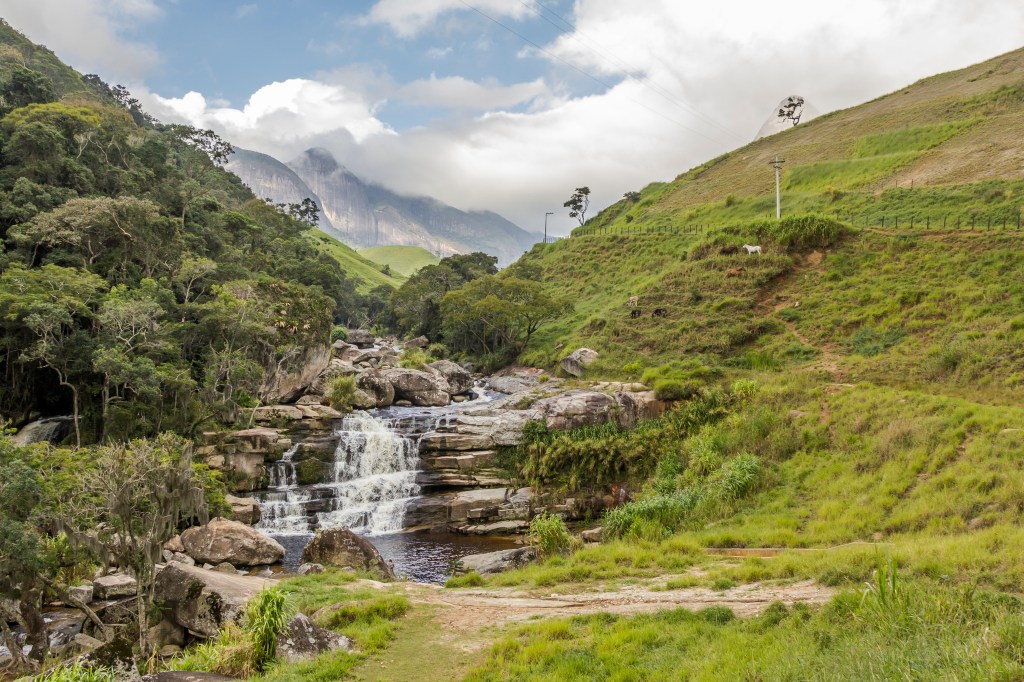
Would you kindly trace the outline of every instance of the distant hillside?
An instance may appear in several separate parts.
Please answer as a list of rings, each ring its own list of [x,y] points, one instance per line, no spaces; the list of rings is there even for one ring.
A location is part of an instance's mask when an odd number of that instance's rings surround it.
[[[404,197],[384,188],[364,182],[338,163],[329,152],[323,149],[311,149],[287,165],[321,198],[324,211],[345,242],[354,247],[401,245],[419,246],[442,256],[480,251],[497,256],[501,265],[510,263],[539,240],[537,234],[527,232],[500,216],[490,212],[464,212],[428,197]]]
[[[322,203],[319,197],[286,165],[268,155],[236,147],[225,168],[239,176],[259,198],[271,200],[276,203],[300,203],[307,198],[313,199],[320,208],[320,229],[336,238],[341,237],[322,210]]]
[[[34,44],[23,35],[8,24],[4,19],[0,18],[0,71],[8,71],[15,66],[21,66],[46,76],[52,83],[58,97],[78,96],[109,102],[110,97],[105,88],[101,86],[95,76],[83,76],[65,64],[50,50],[44,46]]]
[[[363,294],[380,285],[396,287],[402,284],[406,278],[405,274],[393,268],[390,275],[382,272],[383,264],[364,256],[345,244],[326,233],[310,230],[304,234],[323,253],[329,256],[337,262],[345,272],[356,284],[356,290]]]
[[[816,211],[852,215],[855,222],[880,221],[881,217],[940,221],[945,217],[979,215],[1006,217],[1016,223],[1024,159],[1024,50],[1018,50],[966,69],[934,76],[862,105],[824,115],[783,132],[759,140],[688,171],[669,183],[655,183],[644,189],[636,202],[620,201],[591,220],[589,226],[622,229],[628,226],[731,222],[775,214],[774,173],[768,163],[777,156],[783,159],[783,212],[789,214]]]
[[[420,247],[412,246],[379,246],[360,249],[358,253],[362,256],[382,265],[388,265],[392,271],[408,277],[427,265],[437,264],[440,260],[436,255]]]

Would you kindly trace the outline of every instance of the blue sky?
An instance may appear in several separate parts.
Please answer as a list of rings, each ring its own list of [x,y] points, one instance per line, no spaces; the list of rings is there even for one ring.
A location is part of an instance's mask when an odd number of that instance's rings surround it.
[[[312,146],[325,147],[356,174],[402,193],[432,196],[463,209],[493,209],[529,229],[541,229],[545,211],[554,211],[550,231],[562,234],[574,225],[561,205],[576,186],[592,187],[592,212],[653,181],[663,181],[751,140],[782,98],[800,94],[820,113],[858,104],[935,73],[956,69],[1024,46],[1024,3],[1001,0],[866,0],[792,0],[770,3],[759,0],[636,0],[156,0],[2,0],[0,16],[80,70],[129,87],[158,119],[212,128],[237,146],[258,150],[286,161]]]

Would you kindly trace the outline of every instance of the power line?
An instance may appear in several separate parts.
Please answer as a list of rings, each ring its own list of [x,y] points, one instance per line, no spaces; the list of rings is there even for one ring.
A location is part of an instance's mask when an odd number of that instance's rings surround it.
[[[463,5],[516,36],[553,60],[558,61],[593,81],[608,89],[613,89],[613,85],[604,81],[570,62],[547,50],[540,45],[464,0],[459,0]],[[700,131],[694,129],[682,122],[650,107],[636,99],[629,97],[630,101],[656,115],[667,120],[696,135],[716,143],[732,144],[729,140],[716,139]]]
[[[586,47],[603,60],[626,71],[628,77],[641,82],[670,103],[688,112],[709,125],[738,139],[746,141],[746,137],[722,125],[711,117],[706,115],[684,101],[677,100],[672,93],[658,85],[640,69],[610,52],[605,53],[603,46],[578,29],[574,23],[537,0],[533,0],[532,5],[525,0],[517,0],[525,7],[533,11],[535,15],[554,27],[561,33],[565,34],[566,29],[556,23],[535,8],[533,4],[556,17],[572,32],[570,37]],[[653,56],[667,68],[671,71],[673,67],[660,58],[656,53],[652,53]]]

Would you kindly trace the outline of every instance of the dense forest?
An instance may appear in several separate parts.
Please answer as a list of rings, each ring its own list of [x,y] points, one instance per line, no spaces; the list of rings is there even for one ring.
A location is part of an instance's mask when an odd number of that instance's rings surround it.
[[[220,169],[232,148],[210,131],[154,122],[122,86],[111,87],[95,76],[80,76],[6,25],[0,26],[0,321],[0,414],[17,426],[39,415],[78,414],[75,442],[117,440],[172,431],[189,434],[208,418],[227,418],[259,400],[269,375],[301,360],[305,348],[328,343],[333,325],[364,317],[367,304],[335,260],[319,252],[303,234],[312,224],[257,199],[235,176]]]

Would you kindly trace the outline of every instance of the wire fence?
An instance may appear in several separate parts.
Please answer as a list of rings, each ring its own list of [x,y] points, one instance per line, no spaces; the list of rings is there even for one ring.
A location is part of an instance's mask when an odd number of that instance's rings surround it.
[[[1019,232],[1024,230],[1024,221],[1021,208],[1014,213],[1004,211],[991,214],[961,213],[933,214],[922,215],[913,213],[885,212],[855,214],[839,212],[827,215],[854,227],[908,232],[945,231],[970,232]],[[656,224],[627,224],[623,226],[581,227],[570,233],[569,238],[608,235],[670,234],[674,235],[703,234],[725,226],[707,222],[698,223]]]

